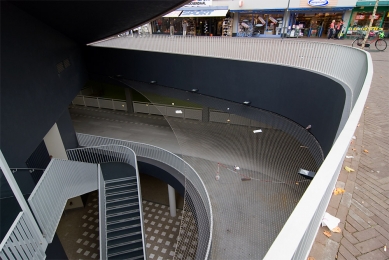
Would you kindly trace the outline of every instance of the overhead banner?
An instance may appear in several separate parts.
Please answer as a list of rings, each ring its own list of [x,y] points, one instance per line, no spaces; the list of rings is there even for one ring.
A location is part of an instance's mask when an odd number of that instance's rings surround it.
[[[193,0],[193,1],[182,7],[201,7],[212,6],[212,0]]]

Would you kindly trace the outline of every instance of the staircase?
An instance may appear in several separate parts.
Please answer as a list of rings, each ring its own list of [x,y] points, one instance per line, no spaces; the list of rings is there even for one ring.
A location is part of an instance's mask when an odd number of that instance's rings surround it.
[[[108,259],[145,259],[143,248],[141,222],[141,215],[138,194],[137,181],[136,176],[132,176],[117,179],[105,180],[106,206],[107,243],[107,251]]]

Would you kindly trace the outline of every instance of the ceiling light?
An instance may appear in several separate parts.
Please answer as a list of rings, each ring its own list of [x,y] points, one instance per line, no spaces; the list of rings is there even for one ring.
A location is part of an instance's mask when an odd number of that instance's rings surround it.
[[[156,81],[152,80],[154,81],[150,81],[150,84],[156,84],[158,82]]]
[[[244,101],[243,104],[248,105],[252,104],[251,103],[251,101]]]
[[[195,93],[199,92],[199,90],[195,88],[194,88],[190,90],[192,91],[191,92]]]
[[[253,130],[253,133],[258,133],[263,131],[260,129],[256,130]]]
[[[183,113],[182,110],[176,110],[176,112],[175,110],[176,114],[182,114]]]

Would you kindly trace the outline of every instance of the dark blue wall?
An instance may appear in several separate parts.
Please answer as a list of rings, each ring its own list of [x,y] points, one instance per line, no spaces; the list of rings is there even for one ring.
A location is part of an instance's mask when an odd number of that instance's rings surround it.
[[[336,82],[324,76],[303,70],[276,65],[232,60],[160,53],[93,47],[87,47],[88,72],[92,74],[113,75],[120,75],[128,79],[149,82],[154,79],[160,85],[186,90],[194,88],[199,89],[201,94],[241,103],[246,100],[250,100],[253,106],[277,113],[290,119],[303,126],[312,125],[311,133],[318,139],[325,155],[329,152],[337,132],[344,106],[346,95],[342,86]]]
[[[1,111],[1,132],[0,147],[10,167],[26,167],[25,163],[55,122],[59,120],[64,111],[85,83],[87,76],[80,46],[63,35],[8,3],[2,1],[1,6]],[[57,65],[67,59],[71,64],[58,74]],[[67,128],[62,125],[62,129]]]

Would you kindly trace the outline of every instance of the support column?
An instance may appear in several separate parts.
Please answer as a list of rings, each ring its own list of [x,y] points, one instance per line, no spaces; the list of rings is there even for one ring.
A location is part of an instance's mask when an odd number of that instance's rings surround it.
[[[125,92],[127,108],[127,112],[130,114],[133,114],[134,113],[133,102],[133,97],[131,89],[127,88],[125,88]]]
[[[175,192],[174,188],[169,185],[168,186],[169,203],[170,209],[170,213],[171,217],[175,217],[176,215],[176,203]]]
[[[53,158],[57,158],[67,160],[67,156],[65,148],[60,134],[56,122],[43,139],[49,153]]]

